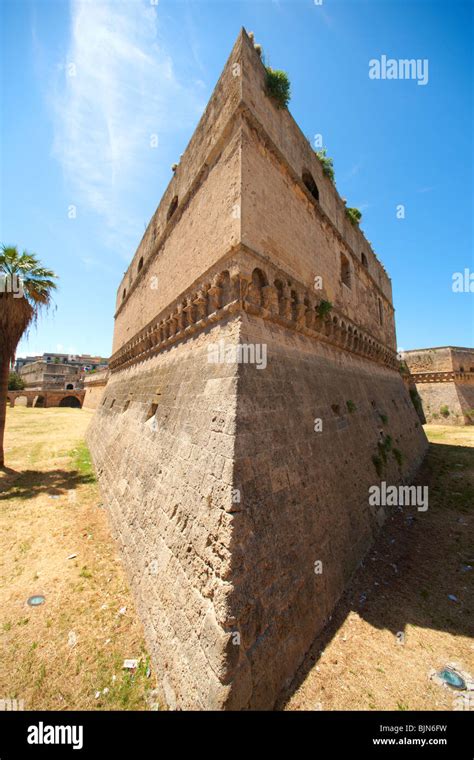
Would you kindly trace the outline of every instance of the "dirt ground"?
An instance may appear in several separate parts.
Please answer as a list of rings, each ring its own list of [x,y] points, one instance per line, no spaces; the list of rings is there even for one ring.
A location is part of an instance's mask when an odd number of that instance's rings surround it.
[[[474,675],[473,601],[474,552],[473,529],[474,482],[474,427],[424,426],[431,448],[415,483],[429,486],[429,509],[424,513],[408,507],[398,510],[388,520],[373,549],[357,572],[333,616],[329,627],[314,644],[289,693],[283,696],[280,707],[292,710],[459,710],[459,693],[430,680],[429,673],[451,662]],[[470,700],[470,709],[474,709],[474,700]]]
[[[32,409],[16,407],[7,411],[6,460],[9,469],[0,475],[0,698],[23,700],[25,709],[43,710],[148,709],[152,706],[154,679],[149,670],[142,629],[135,612],[115,544],[110,535],[106,512],[101,503],[88,453],[83,441],[85,431],[92,415],[91,411],[66,408]],[[27,606],[27,599],[36,594],[44,595],[46,602],[38,607]],[[141,659],[134,672],[123,669],[124,659]]]
[[[8,470],[0,475],[0,698],[23,699],[25,709],[157,709],[154,676],[150,671],[142,632],[100,499],[84,437],[92,412],[65,408],[33,409],[8,409],[6,447]],[[329,627],[314,644],[292,686],[282,698],[278,708],[292,710],[413,710],[453,709],[454,692],[429,680],[429,672],[452,662],[474,673],[474,646],[468,626],[472,626],[474,559],[472,507],[474,492],[474,429],[426,426],[431,448],[417,482],[429,485],[429,511],[421,513],[412,508],[393,511],[373,550],[358,571],[333,615]],[[34,594],[45,595],[45,604],[30,608],[25,601]],[[140,659],[139,667],[131,673],[121,667],[126,658]]]

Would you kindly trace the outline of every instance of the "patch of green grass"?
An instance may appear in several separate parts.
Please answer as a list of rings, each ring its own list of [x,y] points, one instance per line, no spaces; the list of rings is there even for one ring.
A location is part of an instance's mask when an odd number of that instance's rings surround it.
[[[88,482],[92,483],[96,481],[92,460],[89,450],[85,442],[83,440],[77,444],[75,448],[68,452],[68,456],[72,459],[72,463],[75,469],[80,472],[83,476],[87,476]]]
[[[92,572],[86,567],[88,566],[83,566],[79,574],[81,576],[79,577],[88,578],[92,578]]]
[[[356,408],[356,404],[351,400],[347,400],[346,403],[347,408],[349,412],[351,414],[355,412],[357,407]]]

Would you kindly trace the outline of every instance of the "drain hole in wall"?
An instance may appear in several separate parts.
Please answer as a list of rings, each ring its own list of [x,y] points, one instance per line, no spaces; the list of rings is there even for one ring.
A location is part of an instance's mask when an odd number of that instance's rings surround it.
[[[340,416],[341,416],[340,411],[340,406],[336,404],[332,404],[331,407],[332,410],[335,415]]]

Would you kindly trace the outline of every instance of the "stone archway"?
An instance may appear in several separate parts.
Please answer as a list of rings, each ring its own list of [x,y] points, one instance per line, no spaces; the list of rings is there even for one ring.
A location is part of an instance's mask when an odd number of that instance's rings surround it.
[[[45,397],[41,395],[39,395],[34,399],[33,403],[33,407],[38,408],[44,408],[46,405]]]
[[[65,396],[60,400],[59,405],[60,407],[81,408],[81,401],[75,396]]]
[[[15,401],[15,405],[18,406],[22,406],[27,407],[28,405],[28,397],[25,395],[21,395],[16,397]]]

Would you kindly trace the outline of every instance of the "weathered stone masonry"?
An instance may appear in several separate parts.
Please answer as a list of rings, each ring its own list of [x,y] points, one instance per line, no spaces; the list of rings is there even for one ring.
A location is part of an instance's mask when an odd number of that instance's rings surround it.
[[[410,371],[409,382],[415,387],[421,401],[424,417],[427,423],[435,424],[474,425],[474,349],[448,346],[444,347],[417,349],[404,352],[402,357]]]
[[[242,30],[206,110],[118,290],[111,374],[88,436],[103,492],[117,532],[166,703],[182,709],[271,709],[283,687],[293,677],[315,635],[321,630],[351,575],[385,519],[384,509],[373,512],[368,504],[368,489],[378,478],[372,461],[381,435],[389,434],[402,454],[401,462],[389,455],[382,478],[394,483],[411,478],[425,453],[426,439],[397,367],[390,281],[360,230],[349,224],[343,203],[287,110],[278,110],[265,93],[265,70],[247,35]],[[265,345],[268,365],[260,370],[252,363],[209,362],[209,348],[221,343],[227,347]],[[309,172],[318,188],[318,199],[310,193],[302,178]],[[322,301],[334,303],[328,314],[319,316]],[[314,276],[321,275],[324,287],[314,290]],[[315,419],[322,419],[323,432],[315,432]],[[323,574],[314,571],[316,561],[323,561]],[[349,277],[341,281],[341,258]]]

